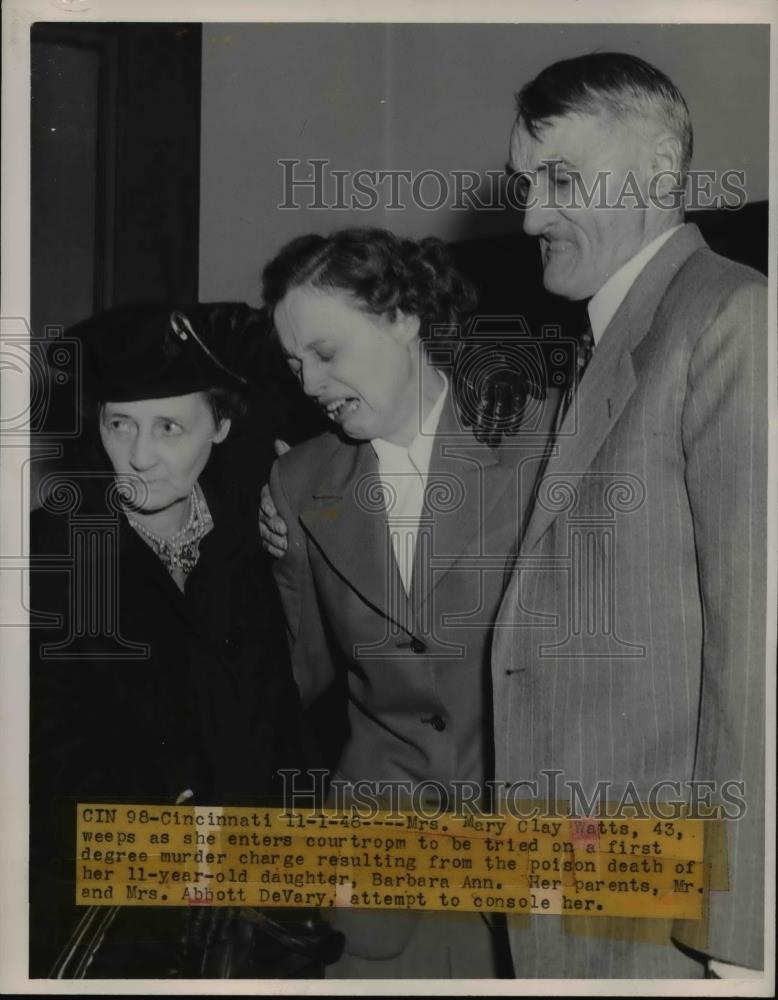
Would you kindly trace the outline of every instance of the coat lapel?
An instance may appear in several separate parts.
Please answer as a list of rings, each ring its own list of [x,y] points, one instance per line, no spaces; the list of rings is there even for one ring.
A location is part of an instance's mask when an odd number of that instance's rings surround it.
[[[657,308],[673,279],[689,255],[706,245],[695,225],[687,225],[669,239],[638,276],[598,343],[572,404],[559,430],[537,489],[542,490],[543,482],[558,476],[577,476],[588,469],[622,413],[637,384],[632,354],[649,331]],[[536,501],[521,546],[521,552],[530,553],[558,514],[547,505]]]
[[[443,577],[482,534],[485,519],[511,481],[515,470],[501,465],[493,450],[477,441],[470,431],[459,426],[449,391],[432,447],[424,506],[418,533],[410,598],[406,594],[392,550],[376,455],[370,443],[354,444],[344,442],[335,451],[306,508],[301,513],[299,519],[333,568],[372,606],[409,631],[413,631],[415,617]]]
[[[512,480],[513,469],[502,467],[493,449],[478,442],[470,431],[462,428],[457,417],[449,390],[432,449],[423,511],[416,546],[411,595],[413,605],[417,610],[422,608],[442,579],[475,544],[476,552],[484,551],[480,542],[487,517]]]
[[[300,520],[334,570],[373,607],[403,627],[407,627],[409,612],[406,596],[391,547],[387,523],[387,515],[375,452],[369,442],[357,443],[343,442],[334,452],[305,509],[301,511]]]

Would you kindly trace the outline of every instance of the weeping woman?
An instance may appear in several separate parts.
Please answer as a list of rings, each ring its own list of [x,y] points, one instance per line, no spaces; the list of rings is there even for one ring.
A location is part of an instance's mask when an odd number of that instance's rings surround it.
[[[406,241],[384,230],[345,230],[328,236],[306,236],[289,243],[264,270],[264,294],[283,351],[305,394],[328,416],[330,430],[284,454],[273,468],[270,485],[275,508],[286,525],[287,550],[274,567],[284,603],[295,674],[304,704],[313,711],[330,690],[344,691],[349,728],[338,754],[334,777],[346,787],[367,781],[379,788],[426,789],[441,808],[453,808],[458,781],[480,791],[491,776],[493,745],[488,654],[492,622],[502,591],[504,571],[530,496],[544,446],[517,444],[502,456],[480,441],[460,421],[440,358],[475,301],[440,240]],[[353,912],[338,911],[334,918],[347,937],[344,955],[327,973],[346,978],[493,977],[504,968],[504,938],[499,922],[478,914]]]

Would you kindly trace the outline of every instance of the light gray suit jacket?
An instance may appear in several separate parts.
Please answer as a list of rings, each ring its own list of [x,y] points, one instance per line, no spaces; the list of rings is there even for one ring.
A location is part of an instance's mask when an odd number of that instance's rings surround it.
[[[766,563],[767,337],[765,279],[759,274],[710,252],[693,224],[671,237],[640,274],[598,343],[538,485],[536,500],[497,620],[492,660],[497,777],[507,781],[539,779],[542,769],[558,769],[560,799],[564,781],[579,781],[589,798],[600,780],[611,782],[609,798],[618,800],[630,781],[643,798],[657,781],[745,781],[746,817],[728,825],[729,892],[712,892],[708,929],[698,923],[602,919],[535,917],[512,930],[511,941],[517,977],[700,976],[704,967],[672,944],[671,939],[727,962],[762,967]]]
[[[370,442],[349,442],[330,432],[297,447],[274,463],[270,484],[274,501],[289,530],[287,555],[274,565],[288,624],[295,676],[305,705],[310,704],[333,682],[337,650],[348,671],[350,737],[337,770],[348,780],[434,779],[448,785],[454,779],[484,780],[486,761],[492,754],[489,658],[491,628],[503,590],[507,560],[521,526],[544,450],[543,433],[506,460],[459,427],[448,399],[432,447],[425,506],[420,525],[410,594],[406,596],[392,550],[377,458]]]
[[[346,663],[350,733],[335,776],[348,781],[406,780],[414,784],[432,780],[449,787],[455,779],[481,783],[491,773],[493,752],[489,658],[492,624],[502,595],[508,559],[522,525],[547,440],[547,427],[500,456],[459,427],[449,398],[444,408],[432,450],[410,594],[406,596],[392,551],[375,452],[369,442],[349,442],[330,432],[295,448],[274,463],[270,484],[275,505],[288,526],[288,551],[274,566],[286,616],[294,671],[304,705],[310,705],[334,680],[337,662]],[[401,976],[441,975],[439,949],[446,947],[446,926],[441,914],[431,913],[423,929],[431,949],[417,969],[401,959],[417,921],[416,915],[337,912],[336,922],[346,933],[349,954],[374,959],[397,958]],[[473,975],[490,975],[491,959],[486,955]],[[473,914],[474,930],[485,933],[479,915]]]

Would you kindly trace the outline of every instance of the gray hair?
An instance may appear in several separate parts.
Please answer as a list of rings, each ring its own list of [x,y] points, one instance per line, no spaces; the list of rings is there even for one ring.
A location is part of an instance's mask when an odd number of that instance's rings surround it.
[[[535,140],[540,132],[552,119],[571,114],[606,114],[618,121],[634,119],[644,122],[657,121],[681,142],[680,180],[684,180],[693,152],[693,133],[688,107],[680,91],[665,74],[638,57],[622,53],[601,52],[557,62],[543,70],[517,94],[517,118]]]

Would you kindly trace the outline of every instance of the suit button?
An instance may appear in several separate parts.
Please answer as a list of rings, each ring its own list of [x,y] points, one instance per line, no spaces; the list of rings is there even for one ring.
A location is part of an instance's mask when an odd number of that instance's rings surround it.
[[[439,715],[432,716],[434,717],[420,719],[424,724],[430,724],[434,730],[441,732],[446,729],[446,721]]]
[[[425,643],[421,640],[415,637],[413,637],[410,642],[410,647],[413,652],[417,654],[421,654],[425,652],[427,648]]]

